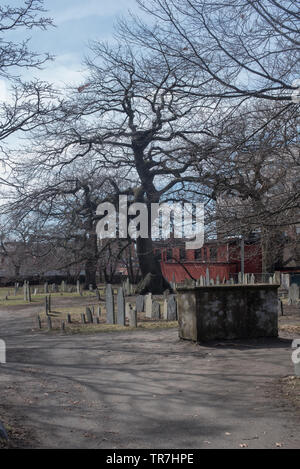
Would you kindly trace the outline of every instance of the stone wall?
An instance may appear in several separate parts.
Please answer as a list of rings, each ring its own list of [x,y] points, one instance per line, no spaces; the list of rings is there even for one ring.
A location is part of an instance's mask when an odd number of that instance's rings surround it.
[[[257,284],[253,285],[220,285],[197,287],[177,286],[177,297],[179,328],[179,337],[195,341],[205,341],[217,339],[230,339],[264,337],[278,337],[278,303],[277,290],[280,285],[268,284]]]

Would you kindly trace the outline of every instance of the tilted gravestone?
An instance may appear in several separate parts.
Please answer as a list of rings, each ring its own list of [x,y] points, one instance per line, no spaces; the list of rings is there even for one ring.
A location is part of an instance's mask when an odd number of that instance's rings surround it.
[[[118,288],[117,301],[117,324],[125,326],[125,300],[122,286]]]
[[[160,305],[157,301],[153,301],[152,306],[152,319],[157,320],[161,319],[160,318]]]
[[[177,306],[176,299],[175,295],[170,295],[168,299],[168,303],[167,318],[169,321],[173,321],[177,320]]]
[[[86,307],[86,317],[87,323],[91,323],[93,322],[93,318],[91,310],[89,307]]]
[[[144,296],[142,295],[138,295],[136,298],[136,312],[139,313],[143,312],[144,310]]]
[[[114,306],[114,300],[112,288],[111,284],[107,284],[106,289],[106,322],[109,324],[113,324],[115,323]]]

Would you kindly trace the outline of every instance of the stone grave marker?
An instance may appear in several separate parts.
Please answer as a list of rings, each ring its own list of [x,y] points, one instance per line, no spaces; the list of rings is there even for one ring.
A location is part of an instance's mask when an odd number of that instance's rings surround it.
[[[86,307],[86,317],[87,323],[91,323],[93,322],[93,318],[91,309],[88,307]]]
[[[297,305],[299,301],[299,287],[297,284],[293,283],[289,288],[288,295],[288,304],[293,305]]]
[[[107,284],[106,289],[106,320],[108,324],[114,324],[115,322],[114,305],[114,301],[113,292],[111,284]]]
[[[137,328],[137,312],[135,308],[133,308],[129,310],[128,315],[129,323],[129,327],[132,327]]]
[[[142,295],[137,295],[136,300],[136,312],[139,313],[143,312],[144,310],[144,296]]]
[[[152,295],[151,293],[147,293],[149,294],[145,295],[145,313],[146,317],[151,319],[152,315]]]
[[[117,301],[117,324],[125,326],[125,300],[122,286],[118,288]]]
[[[177,320],[177,306],[176,299],[175,295],[170,295],[168,299],[167,320],[168,319],[169,321],[173,321]]]
[[[157,320],[161,319],[160,318],[160,303],[156,301],[153,301],[152,304],[152,319]]]

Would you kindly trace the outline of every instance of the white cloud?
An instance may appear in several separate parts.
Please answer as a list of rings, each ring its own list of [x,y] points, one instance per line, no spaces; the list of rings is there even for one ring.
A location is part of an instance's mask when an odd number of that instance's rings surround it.
[[[109,1],[109,2],[101,0],[90,0],[78,5],[55,13],[55,23],[58,25],[65,22],[70,21],[78,20],[92,16],[103,17],[113,15],[120,13],[126,13],[127,10],[135,7],[136,9],[136,4],[135,0],[125,0]]]

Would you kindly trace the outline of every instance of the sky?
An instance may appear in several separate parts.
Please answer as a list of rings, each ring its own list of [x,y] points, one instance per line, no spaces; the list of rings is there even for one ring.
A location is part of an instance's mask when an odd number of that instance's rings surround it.
[[[23,77],[28,78],[36,77],[58,85],[69,84],[79,86],[84,78],[83,57],[88,54],[88,42],[94,40],[113,41],[113,29],[118,16],[126,16],[129,10],[134,12],[138,10],[135,0],[44,0],[44,6],[47,11],[44,16],[52,17],[55,27],[51,27],[46,31],[24,31],[14,34],[14,38],[21,40],[27,37],[31,37],[31,49],[40,52],[47,52],[55,56],[54,62],[47,63],[42,71],[33,70],[23,73]],[[7,84],[4,80],[0,80],[0,99],[5,99],[8,95]],[[20,0],[7,1],[10,5],[23,3]]]

